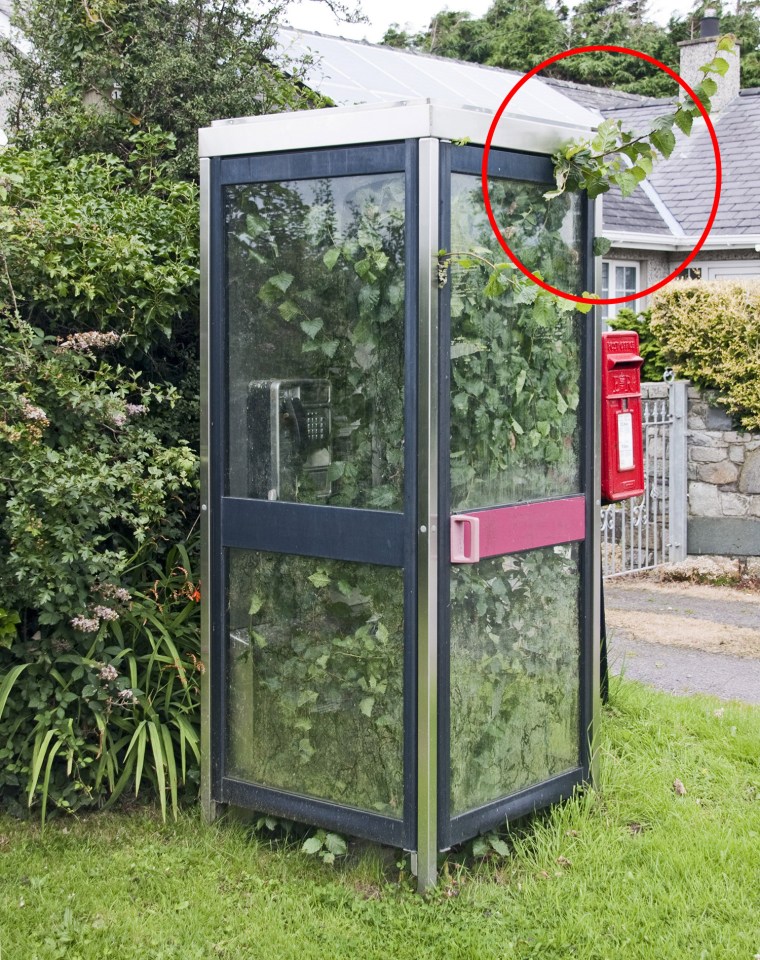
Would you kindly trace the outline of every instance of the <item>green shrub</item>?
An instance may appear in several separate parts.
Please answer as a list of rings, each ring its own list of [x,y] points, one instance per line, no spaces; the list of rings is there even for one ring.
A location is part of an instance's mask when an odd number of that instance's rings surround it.
[[[170,180],[159,158],[168,145],[163,135],[142,133],[135,137],[129,164],[108,155],[81,157],[62,166],[48,150],[6,151],[0,156],[0,652],[0,803],[18,814],[41,799],[43,818],[49,805],[65,809],[100,805],[130,786],[142,791],[150,783],[164,804],[168,792],[176,808],[181,780],[197,781],[197,691],[190,679],[198,661],[198,609],[192,572],[197,539],[186,542],[198,511],[197,396],[196,322],[198,313],[197,190]],[[170,340],[173,326],[182,332],[183,343]],[[187,385],[183,394],[166,379]]]
[[[719,390],[721,400],[746,430],[760,429],[760,281],[686,281],[672,284],[656,293],[651,312],[651,329],[662,344],[664,353],[677,373],[689,379],[698,387]]]
[[[0,792],[4,804],[20,811],[22,794],[32,803],[39,792],[59,806],[70,808],[100,802],[133,775],[139,789],[146,739],[150,735],[152,778],[161,789],[163,765],[176,800],[176,767],[184,767],[187,744],[193,745],[192,697],[187,689],[187,655],[198,653],[196,605],[182,584],[191,579],[189,553],[169,548],[189,528],[197,494],[197,457],[187,443],[164,444],[153,427],[151,408],[172,405],[176,391],[140,383],[140,377],[108,362],[103,355],[118,345],[119,336],[112,332],[77,333],[58,341],[6,311],[0,311],[0,458],[0,595],[4,604],[0,640]],[[173,765],[173,737],[178,738],[181,758]],[[142,545],[138,565],[131,556],[136,542]],[[177,582],[180,558],[185,572]],[[168,664],[174,674],[161,673]]]
[[[121,334],[123,352],[147,349],[169,336],[176,321],[189,317],[197,331],[199,266],[197,189],[191,184],[173,181],[156,155],[170,152],[172,140],[158,133],[142,133],[132,136],[133,153],[128,164],[109,154],[85,155],[62,165],[50,151],[5,149],[0,155],[0,232],[3,263],[0,272],[0,298],[14,302],[23,315],[48,333],[65,334],[78,330],[111,330]]]
[[[619,310],[617,316],[609,320],[608,324],[612,330],[626,330],[635,331],[639,337],[639,351],[644,360],[641,372],[642,382],[660,382],[669,366],[663,350],[662,344],[651,328],[651,311],[636,312],[626,308]]]
[[[199,777],[198,682],[204,667],[199,658],[199,585],[194,581],[188,550],[182,545],[170,549],[163,565],[157,564],[150,544],[121,572],[120,587],[112,580],[95,583],[86,614],[53,631],[42,628],[29,637],[18,636],[0,652],[0,794],[3,806],[19,816],[39,801],[43,822],[49,806],[68,811],[114,802],[129,785],[137,793],[148,783],[165,810],[169,798],[176,816],[182,784],[189,784],[194,796]]]

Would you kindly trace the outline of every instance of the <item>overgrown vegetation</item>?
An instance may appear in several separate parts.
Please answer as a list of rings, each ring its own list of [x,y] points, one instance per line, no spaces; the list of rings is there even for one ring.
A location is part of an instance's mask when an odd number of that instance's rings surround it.
[[[219,116],[308,107],[318,100],[298,83],[298,64],[277,65],[272,34],[285,5],[216,4],[207,0],[112,0],[82,4],[48,0],[20,5],[15,21],[29,43],[20,48],[0,38],[12,85],[12,145],[0,154],[0,804],[16,813],[97,807],[145,784],[176,811],[186,782],[192,794],[197,781],[199,642],[198,513],[198,220],[196,128]]]
[[[651,325],[651,312],[647,310],[639,313],[627,308],[618,309],[617,316],[606,321],[612,330],[628,330],[636,332],[639,337],[639,352],[644,361],[641,370],[641,376],[642,382],[662,382],[665,372],[669,367],[662,344],[653,331]]]
[[[718,390],[721,400],[746,430],[760,430],[760,282],[727,280],[723,281],[683,281],[658,291],[653,300],[651,312],[651,329],[662,345],[663,352],[678,375],[689,379],[699,387]]]
[[[197,178],[197,130],[215,119],[307,108],[320,100],[299,82],[301,65],[289,61],[284,74],[279,56],[274,52],[274,33],[288,3],[215,3],[208,0],[95,0],[86,4],[56,0],[19,4],[13,21],[30,43],[22,49],[0,39],[11,70],[9,77],[14,89],[12,121],[19,147],[46,146],[66,158],[91,153],[113,153],[122,160],[132,151],[133,130],[157,127],[176,138],[177,150],[171,166],[183,178]],[[337,12],[347,10],[338,0],[330,0]]]
[[[2,801],[10,810],[97,807],[148,781],[176,814],[182,783],[197,780],[198,597],[195,525],[197,510],[197,195],[193,184],[195,127],[216,115],[307,106],[316,101],[270,63],[273,24],[280,8],[251,17],[242,4],[115,2],[78,9],[60,1],[29,6],[22,24],[35,48],[29,59],[18,58],[17,145],[0,156],[0,229],[4,238],[0,299],[3,386],[1,507],[0,745]],[[339,442],[326,471],[303,470],[284,499],[399,510],[403,488],[403,176],[385,182],[345,177],[337,199],[326,182],[229,191],[230,313],[238,311],[231,411],[255,378],[282,377],[285,363],[317,384],[332,381]],[[273,786],[302,789],[309,775],[312,793],[395,814],[402,804],[401,723],[403,591],[366,568],[257,557],[258,569],[231,563],[231,633],[239,648],[233,664],[230,726],[247,734],[229,746],[231,762],[243,779],[259,779],[264,765]],[[442,254],[442,283],[458,266],[468,275],[453,293],[452,484],[459,507],[518,496],[521,482],[543,496],[578,492],[579,364],[575,310],[493,260],[494,239],[483,218],[477,177],[462,182],[454,213],[463,241],[476,255]],[[477,635],[477,658],[463,641],[455,669],[453,728],[461,804],[488,799],[507,774],[515,788],[571,766],[577,746],[577,647],[577,561],[568,548],[558,548],[479,571],[459,570],[452,588],[452,625],[459,641]],[[654,150],[668,156],[674,123],[686,131],[689,108],[680,108],[636,141],[615,123],[558,157],[558,187],[548,207],[540,188],[505,185],[494,201],[517,215],[515,243],[535,270],[578,282],[577,206],[566,191],[602,192],[613,181],[626,193],[645,175]],[[230,462],[232,495],[251,496],[248,462]],[[359,782],[353,767],[375,750],[370,783]],[[266,723],[252,723],[252,702],[270,696]],[[516,721],[527,734],[515,751],[505,732]],[[203,50],[203,87],[197,86],[196,48]],[[613,156],[620,149],[635,163],[631,174]],[[539,613],[547,621],[542,632],[525,624]],[[565,603],[557,600],[557,578],[566,578]],[[725,63],[718,57],[705,70],[721,74]]]
[[[439,958],[449,960],[565,960],[569,955],[591,960],[681,960],[684,956],[717,960],[751,959],[760,949],[759,907],[760,873],[760,774],[757,763],[760,709],[703,698],[676,698],[615,680],[602,730],[602,787],[532,820],[528,830],[515,823],[502,837],[506,858],[487,841],[478,848],[484,859],[454,852],[442,866],[440,887],[424,899],[416,895],[400,853],[354,844],[333,868],[301,852],[302,839],[273,843],[252,837],[250,828],[229,822],[206,828],[195,813],[167,826],[148,810],[102,818],[83,817],[51,823],[42,837],[38,826],[0,818],[0,947],[4,957],[46,960],[68,955],[88,960],[117,955],[126,960],[255,956],[264,960],[369,960]],[[676,778],[685,785],[684,796],[673,790]]]

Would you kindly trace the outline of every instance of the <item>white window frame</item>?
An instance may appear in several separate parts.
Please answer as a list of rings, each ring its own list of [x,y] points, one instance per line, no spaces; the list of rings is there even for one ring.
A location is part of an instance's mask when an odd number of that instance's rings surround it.
[[[602,267],[608,266],[608,282],[609,288],[606,293],[602,290],[601,296],[605,299],[625,295],[625,291],[617,292],[616,288],[614,267],[623,267],[634,268],[636,272],[636,290],[641,289],[641,282],[642,267],[640,261],[634,261],[611,259],[602,261]],[[602,306],[602,316],[605,321],[616,317],[620,308],[628,308],[637,312],[639,308],[639,300],[635,300],[620,304],[607,304]]]

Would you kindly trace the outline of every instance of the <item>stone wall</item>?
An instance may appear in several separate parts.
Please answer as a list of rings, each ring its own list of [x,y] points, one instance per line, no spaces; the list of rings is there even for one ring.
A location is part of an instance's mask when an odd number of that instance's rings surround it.
[[[687,428],[688,510],[688,554],[722,554],[740,556],[760,556],[760,433],[737,432],[729,415],[710,393],[703,395],[697,390],[689,387]]]

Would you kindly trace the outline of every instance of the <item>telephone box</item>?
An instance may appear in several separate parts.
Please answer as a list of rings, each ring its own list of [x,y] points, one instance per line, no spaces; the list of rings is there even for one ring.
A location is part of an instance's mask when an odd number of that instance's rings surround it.
[[[644,469],[640,370],[644,360],[639,354],[638,333],[630,331],[615,331],[602,333],[602,463],[601,486],[603,502],[609,503],[635,497],[644,493]]]
[[[548,310],[508,282],[498,297],[484,295],[491,261],[506,260],[491,230],[483,201],[481,171],[492,111],[425,101],[380,106],[324,109],[217,124],[201,132],[203,308],[202,505],[203,557],[203,804],[209,818],[225,806],[286,817],[407,849],[423,889],[435,882],[439,852],[568,796],[591,775],[599,658],[599,325],[592,314]],[[543,195],[552,184],[551,153],[573,136],[586,135],[594,118],[546,86],[532,101],[551,113],[540,116],[510,115],[494,136],[488,160],[490,201],[523,262],[567,291],[593,289],[593,204],[574,194],[548,204]]]

